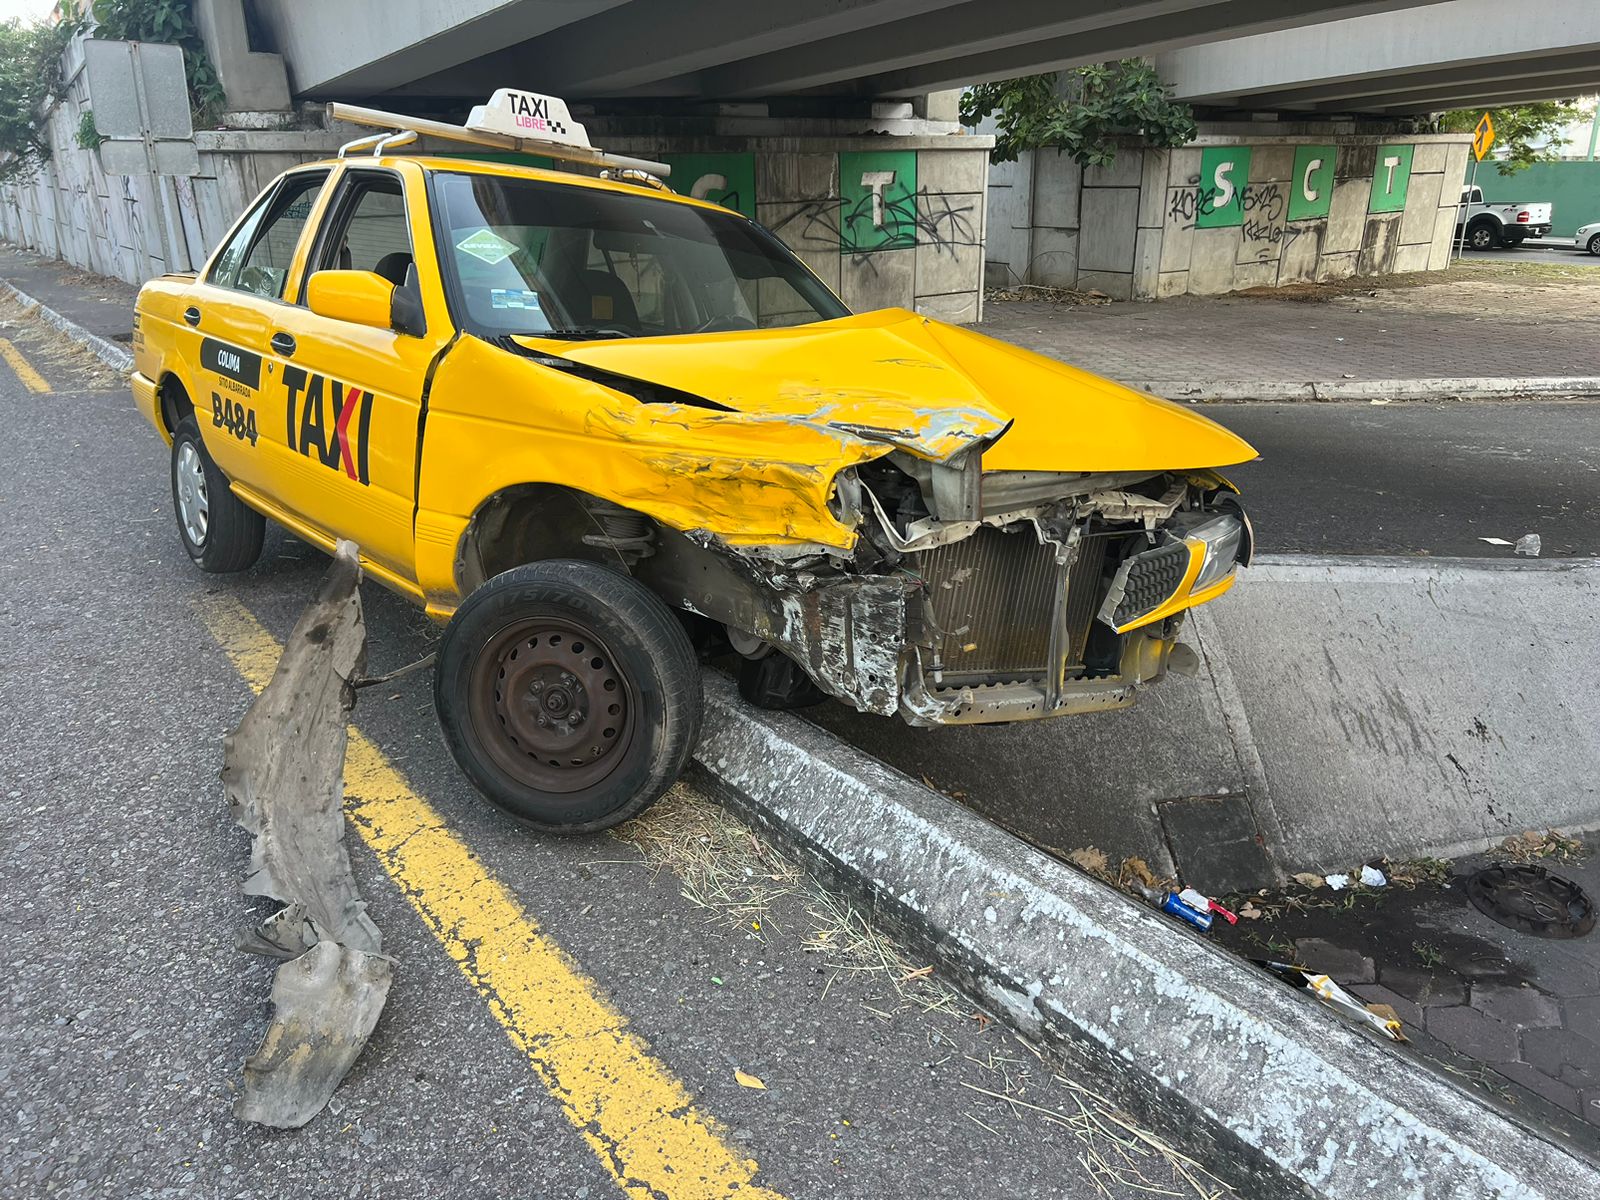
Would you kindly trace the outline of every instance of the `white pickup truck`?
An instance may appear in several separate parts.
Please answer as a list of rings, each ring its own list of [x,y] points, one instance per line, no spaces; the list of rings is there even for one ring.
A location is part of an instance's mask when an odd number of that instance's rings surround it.
[[[1526,238],[1548,236],[1552,225],[1554,207],[1549,203],[1485,204],[1481,187],[1462,187],[1461,202],[1457,222],[1457,237],[1465,225],[1465,246],[1479,251],[1520,244]]]

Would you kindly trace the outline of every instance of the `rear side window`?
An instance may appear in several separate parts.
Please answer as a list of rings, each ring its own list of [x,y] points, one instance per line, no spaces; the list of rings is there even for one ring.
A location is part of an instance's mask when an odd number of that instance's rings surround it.
[[[238,229],[219,257],[208,279],[213,284],[273,299],[282,298],[295,251],[310,215],[318,192],[326,178],[326,171],[293,175],[282,182],[273,197]]]

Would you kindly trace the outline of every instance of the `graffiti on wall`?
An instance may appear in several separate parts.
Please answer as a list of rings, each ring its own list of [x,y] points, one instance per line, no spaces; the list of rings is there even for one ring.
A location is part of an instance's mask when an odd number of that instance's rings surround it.
[[[771,223],[772,230],[796,248],[828,247],[871,268],[871,256],[923,247],[954,255],[958,248],[980,246],[981,196],[918,188],[916,152],[842,152],[839,157],[840,194],[801,201]]]

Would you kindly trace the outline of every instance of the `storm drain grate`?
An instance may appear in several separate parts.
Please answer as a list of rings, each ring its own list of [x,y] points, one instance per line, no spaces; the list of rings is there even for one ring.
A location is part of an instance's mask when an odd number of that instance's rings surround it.
[[[1472,875],[1466,883],[1466,894],[1476,909],[1501,925],[1539,937],[1558,939],[1577,938],[1589,933],[1595,925],[1594,908],[1587,894],[1575,883],[1535,865],[1499,865],[1485,868]]]

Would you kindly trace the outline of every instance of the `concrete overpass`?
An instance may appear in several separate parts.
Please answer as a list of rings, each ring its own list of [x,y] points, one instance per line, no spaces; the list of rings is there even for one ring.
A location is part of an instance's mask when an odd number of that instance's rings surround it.
[[[1177,49],[1157,56],[1157,67],[1179,98],[1196,105],[1233,110],[1401,115],[1569,97],[1600,91],[1600,0],[1539,0],[1521,4],[1500,0],[1450,0],[1441,4],[1370,14]]]
[[[1444,0],[1017,0],[788,0],[784,4],[746,0],[348,0],[311,6],[302,0],[254,0],[254,13],[288,66],[297,97],[363,99],[395,95],[442,102],[480,99],[497,85],[523,86],[579,99],[668,98],[732,101],[800,95],[855,98],[911,96],[992,79],[1236,38],[1405,7],[1435,7]]]

